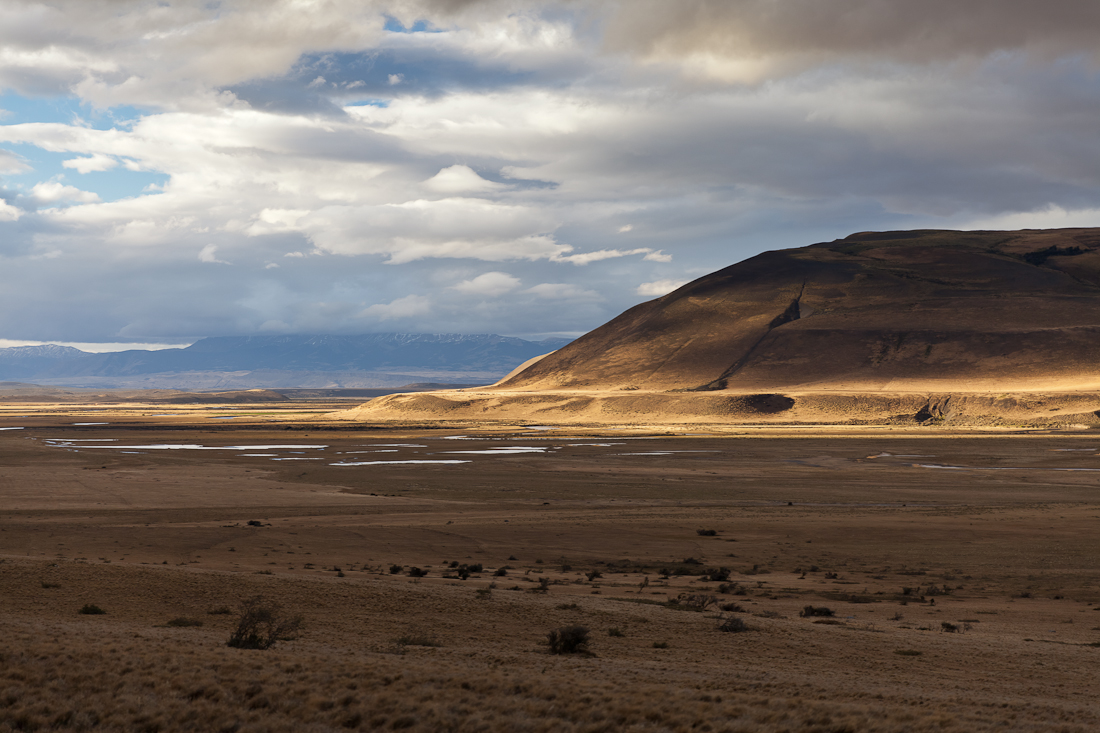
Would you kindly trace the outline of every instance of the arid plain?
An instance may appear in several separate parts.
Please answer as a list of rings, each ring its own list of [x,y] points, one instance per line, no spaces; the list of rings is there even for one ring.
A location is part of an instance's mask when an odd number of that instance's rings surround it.
[[[23,401],[0,406],[0,730],[363,730],[1064,731],[1097,730],[1097,664],[1100,659],[1100,576],[1096,568],[1100,439],[1093,429],[966,429],[929,425],[861,427],[796,426],[632,427],[363,423],[325,418],[341,404],[318,402],[245,405],[45,404]],[[299,634],[264,651],[228,648],[241,600],[259,595],[304,618]],[[546,633],[571,624],[589,628],[588,654],[551,655]],[[744,620],[745,631],[718,630],[730,616]],[[807,606],[831,609],[833,616],[800,616]],[[90,603],[106,614],[79,614]]]

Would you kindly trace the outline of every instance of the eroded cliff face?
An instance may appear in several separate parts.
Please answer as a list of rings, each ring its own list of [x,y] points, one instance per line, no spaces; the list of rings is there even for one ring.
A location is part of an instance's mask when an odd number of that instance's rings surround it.
[[[730,391],[742,393],[794,390],[951,391],[1100,388],[1100,229],[1068,229],[1014,232],[965,232],[937,231],[862,233],[834,242],[762,254],[699,279],[662,298],[643,303],[494,387],[498,391]]]

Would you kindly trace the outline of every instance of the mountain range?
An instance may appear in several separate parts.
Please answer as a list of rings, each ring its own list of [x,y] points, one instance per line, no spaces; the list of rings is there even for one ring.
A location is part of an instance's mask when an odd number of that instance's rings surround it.
[[[0,380],[14,380],[60,386],[187,388],[306,387],[376,387],[418,381],[484,383],[493,382],[524,362],[569,343],[569,339],[527,340],[496,335],[382,333],[358,335],[302,335],[219,337],[204,338],[185,348],[94,353],[57,345],[0,348]]]

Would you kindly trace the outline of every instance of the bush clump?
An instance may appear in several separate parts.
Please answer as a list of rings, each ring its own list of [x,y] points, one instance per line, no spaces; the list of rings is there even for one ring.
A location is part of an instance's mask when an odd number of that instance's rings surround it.
[[[808,604],[800,613],[800,617],[832,617],[835,615],[833,610],[825,606],[816,607]]]
[[[302,616],[284,616],[278,604],[266,601],[262,596],[256,596],[241,602],[241,615],[238,621],[238,625],[227,642],[227,646],[244,649],[267,649],[274,645],[276,641],[293,638],[302,625]]]
[[[587,647],[589,639],[589,629],[579,625],[569,625],[550,631],[547,635],[549,650],[551,654],[565,654],[584,653],[588,651]]]
[[[741,617],[732,615],[724,615],[719,618],[715,628],[720,632],[733,633],[738,633],[748,630],[748,626]]]
[[[79,609],[78,613],[85,615],[102,615],[108,613],[104,609],[94,604],[86,604]]]

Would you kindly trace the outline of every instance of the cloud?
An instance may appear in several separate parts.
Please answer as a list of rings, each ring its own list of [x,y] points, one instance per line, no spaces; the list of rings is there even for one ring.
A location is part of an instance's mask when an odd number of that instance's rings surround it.
[[[687,280],[682,280],[664,279],[640,284],[635,291],[638,295],[650,297],[659,297],[674,291],[688,282]]]
[[[100,200],[97,193],[82,190],[72,186],[63,184],[57,181],[49,181],[34,185],[31,192],[34,198],[40,203],[47,204],[68,201],[80,203],[92,203]]]
[[[118,161],[114,158],[110,156],[99,154],[94,154],[91,156],[72,159],[63,161],[61,165],[65,168],[74,169],[83,174],[100,171],[105,171],[118,166]]]
[[[477,193],[498,190],[505,187],[501,184],[483,179],[475,172],[466,165],[453,165],[439,171],[436,175],[424,182],[424,187],[432,191],[447,194]]]
[[[383,321],[390,320],[411,318],[428,314],[431,310],[431,301],[429,297],[411,294],[386,304],[377,304],[370,306],[362,311],[362,315]]]
[[[568,262],[572,264],[581,266],[604,260],[642,254],[646,255],[644,259],[652,261],[665,262],[671,261],[671,257],[659,251],[655,251],[649,248],[637,248],[629,250],[607,249],[597,251],[575,254],[554,256],[553,260],[559,262]]]
[[[198,256],[199,261],[205,263],[232,264],[218,258],[216,254],[219,246],[212,244],[208,244],[203,247]]]
[[[0,222],[12,222],[18,220],[23,213],[23,211],[4,200],[0,199]]]
[[[10,175],[25,172],[31,170],[31,168],[24,159],[12,152],[4,149],[0,149],[0,175]]]
[[[966,230],[999,230],[1046,229],[1088,227],[1100,227],[1100,208],[1087,208],[1070,210],[1054,205],[1049,205],[1041,209],[1027,212],[1014,212],[991,217],[986,217],[959,222],[956,227]]]
[[[548,212],[537,207],[469,198],[448,198],[435,201],[419,199],[405,202],[372,206],[326,206],[302,220],[302,227],[319,250],[335,254],[352,255],[376,254],[386,256],[389,264],[402,264],[425,258],[466,258],[491,261],[550,259],[570,252],[573,247],[556,242],[551,231],[558,225]]]
[[[795,72],[820,63],[851,61],[940,64],[1016,51],[1041,59],[1079,55],[1096,58],[1093,30],[1100,24],[1100,7],[1080,0],[1053,0],[1040,6],[1026,0],[973,0],[964,4],[949,0],[929,0],[918,4],[899,0],[837,0],[826,4],[810,0],[787,0],[781,4],[766,0],[683,0],[672,5],[660,0],[635,0],[614,3],[604,40],[608,50],[633,53],[651,62],[675,63],[699,75],[727,81],[756,81],[778,74]]]
[[[520,285],[521,280],[506,273],[493,271],[485,273],[474,278],[463,281],[451,287],[452,289],[462,293],[490,297],[498,296],[514,290]]]
[[[544,300],[571,300],[576,301],[601,300],[602,296],[597,292],[583,288],[574,284],[564,283],[542,283],[524,291]]]
[[[0,245],[6,284],[0,291],[0,333],[73,339],[151,339],[259,332],[353,332],[398,319],[401,329],[581,333],[674,284],[666,264],[675,257],[677,274],[698,276],[767,249],[798,246],[869,229],[1060,226],[1092,223],[1100,195],[1100,150],[1095,143],[1100,107],[1094,9],[1089,4],[872,0],[732,0],[540,2],[536,0],[338,0],[305,6],[292,0],[156,3],[11,0],[0,28],[0,81],[10,113],[0,124],[0,159]],[[61,176],[90,173],[73,187]]]

